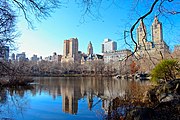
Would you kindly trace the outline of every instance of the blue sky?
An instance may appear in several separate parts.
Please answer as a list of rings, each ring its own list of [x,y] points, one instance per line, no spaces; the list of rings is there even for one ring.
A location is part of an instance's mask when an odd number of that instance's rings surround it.
[[[118,43],[118,49],[130,48],[124,43],[123,36],[124,30],[129,30],[131,25],[135,22],[138,17],[138,14],[141,14],[147,11],[148,2],[145,6],[138,6],[134,9],[135,4],[131,0],[127,1],[121,1],[116,3],[111,4],[110,2],[103,3],[100,8],[98,14],[95,10],[92,15],[98,16],[98,19],[87,16],[89,15],[83,16],[82,8],[73,2],[69,2],[68,4],[64,6],[59,9],[57,9],[47,19],[40,22],[34,22],[35,29],[33,30],[28,28],[27,22],[21,16],[19,19],[18,28],[21,34],[17,41],[19,50],[15,51],[16,53],[25,52],[29,58],[34,54],[45,57],[53,54],[53,52],[57,52],[57,54],[63,54],[63,41],[73,37],[77,37],[79,41],[79,50],[86,53],[87,52],[87,48],[89,41],[91,41],[94,49],[94,53],[101,53],[101,44],[105,38],[110,38]],[[168,23],[170,22],[161,15],[159,18],[163,25],[164,39],[171,47],[175,44],[179,44],[180,32],[179,34],[180,23],[178,23],[179,16],[173,16],[172,23],[173,21],[173,27]],[[155,12],[145,20],[146,26],[150,34],[150,26],[157,11],[153,11]],[[127,37],[127,40],[130,41],[130,37]],[[85,21],[82,20],[84,16]]]

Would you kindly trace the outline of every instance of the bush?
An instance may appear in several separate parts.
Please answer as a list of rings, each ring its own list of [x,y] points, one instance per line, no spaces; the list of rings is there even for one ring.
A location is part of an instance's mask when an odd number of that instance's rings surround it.
[[[158,64],[157,64],[153,70],[151,72],[151,78],[152,76],[151,80],[157,82],[161,79],[166,81],[168,80],[172,80],[176,79],[176,78],[180,73],[180,66],[177,60],[171,59],[166,59],[168,60],[163,60]]]

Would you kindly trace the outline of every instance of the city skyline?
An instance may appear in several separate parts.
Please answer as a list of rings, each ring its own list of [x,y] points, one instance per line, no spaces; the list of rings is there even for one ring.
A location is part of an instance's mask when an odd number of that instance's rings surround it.
[[[58,54],[63,54],[63,41],[66,39],[77,37],[79,41],[79,50],[86,53],[89,41],[91,41],[94,49],[94,53],[101,53],[101,44],[105,38],[109,38],[117,42],[117,49],[130,49],[124,42],[124,30],[129,30],[130,26],[134,23],[139,16],[138,15],[130,16],[130,10],[132,9],[131,4],[125,2],[123,7],[118,7],[120,6],[113,5],[108,8],[107,9],[108,5],[103,6],[100,10],[99,19],[94,20],[88,17],[85,18],[85,22],[80,20],[84,19],[83,18],[81,9],[77,7],[78,6],[71,1],[67,7],[62,7],[61,9],[57,9],[47,20],[42,20],[42,22],[35,22],[35,30],[28,29],[26,21],[21,17],[18,23],[18,28],[21,33],[21,37],[17,38],[17,46],[20,48],[16,51],[12,51],[11,53],[16,53],[25,52],[29,58],[35,54],[39,56],[43,56],[43,58],[50,55],[54,52]],[[173,20],[175,28],[169,33],[173,33],[168,35],[169,31],[170,26],[165,18],[161,17],[158,18],[162,21],[164,29],[163,32],[165,42],[170,46],[171,50],[175,44],[179,43],[179,32],[178,32],[180,24],[177,21],[178,17],[175,16]],[[153,14],[152,14],[144,21],[147,26],[145,26],[149,29],[155,15],[155,10]],[[143,10],[148,11],[144,8],[141,8],[141,14]],[[128,36],[127,40],[130,41],[130,39]],[[136,38],[136,36],[133,37]]]

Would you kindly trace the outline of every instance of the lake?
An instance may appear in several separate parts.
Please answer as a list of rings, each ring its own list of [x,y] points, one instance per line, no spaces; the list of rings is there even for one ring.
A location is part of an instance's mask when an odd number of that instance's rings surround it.
[[[28,87],[12,88],[2,89],[0,92],[0,120],[93,120],[99,120],[103,119],[107,116],[108,112],[113,109],[112,105],[113,103],[112,101],[117,98],[124,98],[128,92],[128,91],[139,92],[139,88],[135,87],[142,85],[147,84],[143,82],[138,82],[127,80],[117,80],[110,77],[37,77],[32,79],[36,80],[32,85]]]

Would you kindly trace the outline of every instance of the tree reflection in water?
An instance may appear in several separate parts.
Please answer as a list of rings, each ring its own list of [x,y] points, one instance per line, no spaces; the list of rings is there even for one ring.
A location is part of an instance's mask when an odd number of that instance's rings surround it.
[[[65,113],[73,114],[77,114],[81,115],[87,115],[82,117],[82,118],[89,116],[93,119],[115,119],[126,114],[126,110],[136,104],[138,105],[142,99],[141,96],[146,91],[147,87],[143,87],[146,85],[139,82],[135,82],[127,80],[116,80],[109,77],[52,77],[54,78],[46,77],[38,77],[33,79],[37,82],[33,86],[33,88],[23,88],[23,87],[11,89],[11,88],[1,90],[1,96],[0,109],[0,119],[5,118],[23,118],[23,110],[28,112],[24,112],[25,117],[24,118],[27,119],[33,115],[35,119],[41,120],[45,117],[52,118],[58,118],[63,116],[66,116],[62,118],[70,117]],[[38,109],[35,107],[31,109],[29,108],[35,104],[39,104]],[[46,98],[52,97],[53,99],[49,99],[46,101],[42,95],[46,95]],[[47,106],[40,106],[45,105],[49,106],[49,110],[44,110]],[[38,114],[37,116],[33,111],[34,108]],[[38,101],[34,102],[33,96]],[[37,99],[41,96],[44,99]],[[54,107],[56,107],[56,111],[53,111]],[[21,117],[16,117],[16,115],[21,115]],[[58,107],[60,103],[62,108]],[[30,97],[31,101],[28,101]],[[56,101],[60,99],[61,101]],[[93,117],[91,116],[97,114]],[[26,114],[29,112],[30,114]]]
[[[104,119],[109,120],[119,120],[124,119],[126,118],[128,113],[135,108],[139,107],[139,108],[143,107],[147,105],[147,102],[143,101],[146,99],[144,97],[147,91],[150,87],[148,84],[141,84],[138,82],[132,81],[127,84],[124,95],[120,96],[118,96],[110,100],[106,111],[107,111],[105,115],[104,114]]]
[[[28,86],[22,87],[22,86],[20,87],[5,88],[1,88],[0,93],[0,120],[13,120],[17,114],[21,114],[23,118],[23,111],[24,111],[29,108],[27,96],[27,94],[25,94],[26,91],[34,89],[33,88],[32,86]]]
[[[98,104],[102,104],[102,109],[105,111],[102,113],[97,111],[97,113],[105,117],[103,118],[108,118],[107,115],[110,116],[111,112],[117,109],[121,111],[120,114],[125,115],[125,108],[127,108],[132,105],[139,105],[140,101],[144,100],[143,99],[142,97],[148,88],[146,84],[147,83],[144,83],[126,80],[116,80],[109,77],[66,77],[64,78],[37,78],[36,80],[39,84],[35,86],[34,93],[39,92],[40,95],[42,91],[43,92],[48,92],[55,100],[57,96],[62,96],[62,108],[63,112],[73,114],[78,114],[78,100],[82,99],[83,98],[87,98],[88,108],[90,110],[91,110]],[[94,102],[93,98],[94,98],[97,97],[101,100]]]

